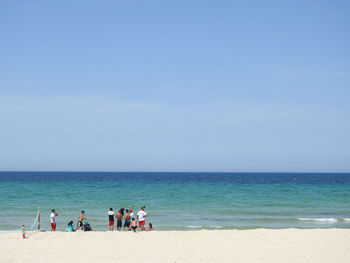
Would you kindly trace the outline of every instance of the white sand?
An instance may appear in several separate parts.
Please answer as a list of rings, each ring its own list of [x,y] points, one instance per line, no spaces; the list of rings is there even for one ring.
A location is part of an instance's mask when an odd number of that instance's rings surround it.
[[[350,229],[323,229],[302,230],[294,229],[276,230],[258,229],[260,230],[182,231],[163,232],[159,231],[138,233],[126,232],[78,232],[74,233],[56,232],[34,233],[26,240],[21,239],[21,233],[0,233],[0,263],[15,262],[37,263],[66,262],[76,262],[81,263],[92,262],[96,263],[105,262],[131,262],[136,263],[151,262],[174,263],[187,262],[191,263],[200,262],[212,262],[216,263],[223,262],[246,263],[267,262],[271,263],[306,262],[318,263],[322,262],[337,263],[350,263]]]

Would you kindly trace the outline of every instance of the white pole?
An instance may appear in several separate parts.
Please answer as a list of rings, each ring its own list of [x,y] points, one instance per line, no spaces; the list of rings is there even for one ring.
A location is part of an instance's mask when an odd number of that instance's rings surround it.
[[[40,225],[40,206],[38,209],[38,216],[37,214],[38,218],[38,231],[42,230],[39,228],[41,228]]]

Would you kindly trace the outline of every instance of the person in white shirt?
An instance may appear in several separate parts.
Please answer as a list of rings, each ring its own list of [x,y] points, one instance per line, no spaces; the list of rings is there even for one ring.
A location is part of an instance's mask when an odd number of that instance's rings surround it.
[[[55,217],[59,215],[57,214],[55,209],[52,209],[52,213],[50,215],[50,221],[51,227],[50,231],[56,231],[56,224]]]
[[[146,221],[145,218],[147,217],[147,213],[144,211],[145,207],[143,206],[139,212],[138,210],[137,216],[138,220],[139,230],[143,231],[144,229],[145,231],[145,225]]]
[[[135,207],[134,205],[129,209],[130,215],[130,217],[133,218],[134,216],[134,212],[133,211]]]
[[[109,230],[112,231],[113,231],[114,225],[114,212],[112,208],[110,208],[109,212],[108,210],[109,224]]]

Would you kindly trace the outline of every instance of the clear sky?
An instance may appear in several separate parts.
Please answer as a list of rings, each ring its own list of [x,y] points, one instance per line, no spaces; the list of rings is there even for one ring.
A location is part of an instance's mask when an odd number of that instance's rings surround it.
[[[241,1],[227,0],[68,0],[53,1],[41,0],[0,0],[0,170],[169,171],[316,171],[350,171],[350,1],[312,0]]]

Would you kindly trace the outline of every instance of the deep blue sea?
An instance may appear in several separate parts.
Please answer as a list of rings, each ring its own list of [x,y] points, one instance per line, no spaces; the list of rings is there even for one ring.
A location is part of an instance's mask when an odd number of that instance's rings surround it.
[[[271,228],[350,228],[350,174],[328,173],[194,173],[104,172],[0,172],[0,230],[16,230],[23,224],[29,227],[34,221],[38,207],[41,207],[42,228],[49,229],[49,214],[54,207],[59,214],[57,220],[58,230],[64,230],[68,221],[72,220],[76,223],[80,211],[85,209],[87,218],[94,230],[105,231],[108,227],[107,210],[112,207],[116,210],[122,207],[127,208],[135,206],[135,210],[144,205],[149,215],[148,222],[152,222],[156,230],[232,229]]]

